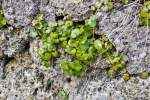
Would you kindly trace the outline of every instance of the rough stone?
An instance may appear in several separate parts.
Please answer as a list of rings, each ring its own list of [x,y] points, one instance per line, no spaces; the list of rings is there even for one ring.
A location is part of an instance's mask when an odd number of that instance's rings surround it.
[[[12,36],[14,37],[9,38],[9,40],[5,41],[3,45],[2,46],[2,50],[4,53],[6,55],[10,57],[12,57],[17,53],[23,51],[25,49],[26,45],[28,42],[28,40],[26,38],[22,37]]]
[[[57,100],[58,96],[59,95],[57,95],[59,91],[65,89],[69,91],[69,92],[73,90],[69,90],[75,85],[71,83],[73,82],[68,83],[66,78],[64,77],[60,71],[56,71],[55,69],[47,70],[48,71],[43,71],[37,68],[28,52],[24,52],[20,53],[17,53],[14,57],[6,66],[6,78],[2,80],[0,80],[0,89],[1,95],[0,93],[0,98],[4,98],[10,100],[8,99],[15,100],[20,100],[30,98],[38,100],[45,100],[45,98],[47,98],[51,100]],[[76,81],[77,82],[78,78]]]
[[[43,71],[36,69],[36,66],[32,61],[31,57],[28,52],[24,52],[26,53],[17,54],[14,58],[14,60],[10,61],[6,66],[7,70],[6,71],[6,77],[4,80],[0,80],[1,84],[0,85],[0,90],[1,92],[0,97],[6,99],[21,100],[31,98],[29,99],[43,100],[47,98],[48,99],[55,100],[59,100],[57,95],[59,91],[63,90],[67,91],[68,94],[69,92],[69,100],[106,100],[110,99],[117,100],[129,100],[127,99],[149,100],[150,98],[150,94],[149,90],[150,84],[150,77],[146,80],[139,79],[138,77],[131,77],[131,79],[127,82],[122,79],[115,79],[111,80],[107,78],[107,74],[105,70],[101,71],[101,74],[102,75],[97,74],[100,73],[98,70],[95,74],[96,76],[92,78],[93,77],[90,78],[91,73],[86,77],[81,79],[71,78],[71,82],[67,82],[63,75],[57,72],[57,74],[52,71]]]
[[[0,0],[0,7],[2,4],[2,0]]]
[[[42,42],[41,40],[35,40],[31,42],[30,41],[30,46],[29,51],[32,58],[35,64],[40,65],[41,63],[40,59],[37,54],[36,51],[37,48],[41,46]]]
[[[66,14],[68,18],[72,19],[74,21],[82,21],[90,17],[94,12],[91,7],[92,5],[93,7],[94,1],[95,0],[91,1],[93,0],[88,0],[90,1],[86,1],[77,3],[69,3],[65,6],[64,10],[64,14]]]
[[[5,30],[1,30],[0,33],[0,55],[1,55],[0,57],[4,55],[7,55],[8,57],[12,57],[18,52],[20,52],[24,50],[29,41],[28,35],[25,33],[29,32],[29,28],[31,27],[27,26],[29,27],[26,27],[22,29],[18,30],[14,29],[11,27],[9,27],[9,28]]]
[[[2,45],[6,39],[6,36],[4,36],[8,33],[9,34],[8,32],[1,30],[0,31],[0,58],[4,57],[3,56],[2,47]]]
[[[70,97],[69,100],[79,100],[80,97],[80,100],[136,100],[149,100],[150,98],[150,94],[149,90],[150,84],[150,78],[146,79],[148,80],[143,80],[138,77],[133,77],[128,81],[127,82],[122,79],[117,79],[109,80],[106,76],[108,75],[104,76],[102,77],[104,78],[96,78],[92,80],[91,81],[87,80],[83,82],[83,85],[79,86],[79,83],[77,87],[77,88],[73,89],[75,90],[71,92],[69,96]]]
[[[140,73],[145,70],[150,66],[150,60],[148,60],[150,56],[149,52],[150,46],[148,45],[150,42],[150,27],[139,27],[139,10],[140,12],[138,5],[134,4],[132,4],[119,10],[115,9],[109,13],[103,14],[105,13],[100,12],[98,13],[99,17],[99,30],[101,34],[106,34],[112,42],[116,45],[117,51],[117,52],[121,52],[123,54],[127,55],[129,59],[128,60],[127,68],[129,73],[131,74],[135,74]]]
[[[54,20],[59,19],[59,16],[61,19],[61,16],[66,18],[68,19],[72,19],[74,21],[82,21],[86,19],[92,15],[93,13],[93,9],[92,11],[91,7],[94,3],[94,0],[90,0],[86,1],[78,0],[74,1],[68,0],[54,0],[56,1],[52,0],[42,0],[40,6],[39,6],[41,13],[43,13],[46,19],[46,20],[51,21],[56,21]]]
[[[5,18],[6,17],[8,24],[9,24],[17,28],[23,27],[25,26],[29,26],[27,25],[31,24],[32,21],[35,15],[37,14],[38,8],[37,4],[33,2],[35,1],[31,0],[12,0],[14,1],[10,0],[3,0],[2,2],[2,6],[4,14]]]
[[[15,38],[10,38],[10,40],[5,43],[3,47],[4,54],[9,56],[10,57],[14,56],[16,52],[18,52],[24,49],[25,48],[25,44],[26,42],[23,38],[19,38],[13,37]]]
[[[11,32],[11,28],[4,30],[0,30],[0,57],[1,59],[4,56],[14,57],[8,62],[5,67],[5,79],[0,78],[0,93],[0,100],[61,100],[58,96],[59,91],[64,90],[69,94],[69,100],[150,100],[150,77],[145,80],[140,79],[137,74],[145,70],[150,72],[150,34],[150,27],[138,27],[139,19],[139,8],[138,4],[133,3],[128,5],[119,7],[115,7],[112,11],[106,13],[98,12],[98,21],[99,33],[108,35],[109,39],[115,44],[118,52],[124,54],[128,56],[129,60],[127,64],[127,69],[130,74],[132,74],[129,81],[125,81],[121,78],[119,76],[114,79],[110,80],[107,75],[108,68],[108,64],[105,60],[101,58],[97,58],[96,63],[88,69],[88,71],[84,77],[78,79],[73,77],[69,78],[64,76],[60,68],[60,62],[58,58],[51,69],[44,70],[43,66],[41,66],[40,61],[37,56],[34,49],[41,46],[41,40],[30,41],[30,50],[24,48],[29,41],[27,34],[32,19],[37,12],[38,6],[41,13],[43,13],[46,19],[50,21],[54,21],[58,19],[63,16],[66,18],[71,18],[75,21],[81,21],[85,19],[90,16],[92,12],[90,7],[95,0],[77,0],[75,1],[69,0],[19,0],[3,0],[3,6],[4,14],[7,19],[9,24],[15,27],[22,27]],[[4,60],[0,59],[0,76],[1,77],[3,73],[3,69],[2,67]],[[10,10],[13,9],[14,13],[8,14],[12,11]],[[31,6],[31,8],[28,12],[28,10]]]

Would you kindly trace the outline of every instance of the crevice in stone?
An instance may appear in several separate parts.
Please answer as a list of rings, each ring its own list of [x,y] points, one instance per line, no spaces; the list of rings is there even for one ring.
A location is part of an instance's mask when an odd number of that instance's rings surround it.
[[[60,15],[62,16],[56,16],[56,21],[64,19],[64,16]]]
[[[13,59],[13,57],[9,58],[9,57],[5,55],[4,57],[0,59],[0,79],[5,79],[6,77],[5,71],[5,67],[9,62],[9,61]]]
[[[33,91],[33,95],[37,95],[38,88],[35,88],[34,93]]]

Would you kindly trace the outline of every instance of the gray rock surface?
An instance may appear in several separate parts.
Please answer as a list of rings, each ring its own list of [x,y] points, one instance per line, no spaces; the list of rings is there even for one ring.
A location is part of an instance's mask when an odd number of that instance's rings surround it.
[[[6,17],[8,24],[9,24],[17,28],[23,27],[25,26],[29,26],[27,25],[31,24],[32,21],[36,14],[37,14],[38,8],[37,4],[33,2],[35,1],[31,0],[12,0],[14,1],[10,0],[3,0],[2,3],[2,7],[4,12],[4,16]]]
[[[150,78],[149,78],[146,80],[142,80],[137,77],[132,78],[127,82],[126,82],[122,79],[115,79],[111,80],[111,81],[107,79],[107,77],[100,79],[88,81],[88,80],[84,82],[82,86],[78,86],[79,88],[78,87],[79,91],[75,90],[74,91],[72,95],[70,95],[70,100],[149,100],[150,98],[150,91],[149,93],[150,87]]]
[[[150,66],[150,61],[149,59],[150,55],[149,51],[150,47],[150,27],[139,27],[139,7],[137,4],[133,4],[126,7],[123,7],[122,10],[116,9],[115,9],[109,13],[105,14],[100,12],[98,13],[99,17],[99,27],[100,33],[103,33],[107,35],[110,39],[116,46],[117,50],[117,52],[121,52],[123,54],[127,55],[129,59],[128,61],[127,68],[129,73],[131,74],[135,74],[140,73],[145,70],[147,70]]]
[[[41,0],[41,4],[40,4],[39,8],[41,12],[42,13],[43,13],[46,19],[46,20],[50,21],[54,21],[55,19],[56,18],[60,16],[64,16],[66,18],[73,19],[71,20],[78,21],[82,21],[86,19],[93,14],[93,9],[92,11],[91,6],[93,6],[93,5],[95,1],[96,0],[87,0],[89,1],[83,0],[84,1],[80,0],[74,0],[76,1],[68,0],[54,0],[56,1],[52,0]]]
[[[29,30],[29,28],[25,27],[27,28],[24,28],[20,30],[14,30],[10,31],[9,29],[7,30],[1,30],[0,33],[0,45],[1,43],[0,48],[0,54],[1,56],[6,55],[10,57],[13,57],[16,53],[21,51],[25,49],[25,47],[29,40],[28,35],[26,34]]]
[[[0,7],[2,4],[2,0],[0,0]]]
[[[65,18],[74,20],[75,21],[82,21],[86,19],[93,14],[94,11],[91,8],[93,5],[95,1],[96,0],[90,0],[86,1],[78,0],[74,1],[70,0],[36,0],[38,1],[30,0],[23,0],[25,1],[19,0],[12,0],[14,1],[9,0],[5,0],[2,2],[2,6],[4,13],[4,14],[7,20],[8,24],[9,24],[17,28],[24,27],[30,25],[33,19],[36,15],[38,12],[39,9],[40,13],[44,14],[45,19],[49,21],[53,21],[60,16],[65,16]]]
[[[129,81],[127,81],[127,82],[120,78],[121,79],[114,79],[112,80],[108,79],[107,75],[106,70],[99,71],[95,70],[94,73],[90,71],[87,76],[81,79],[71,78],[70,81],[67,81],[67,78],[63,77],[62,73],[61,72],[52,70],[53,71],[42,71],[37,69],[31,58],[31,57],[28,52],[17,54],[16,54],[15,58],[9,62],[6,66],[6,71],[7,75],[5,79],[6,80],[0,80],[1,84],[0,85],[0,92],[1,90],[0,98],[3,100],[7,99],[8,100],[21,100],[26,99],[33,100],[31,99],[40,100],[46,100],[44,99],[53,100],[60,100],[57,93],[63,89],[69,93],[69,100],[135,100],[133,99],[140,100],[149,100],[150,98],[150,78],[146,79],[148,80],[143,80],[138,77],[131,77]]]
[[[30,27],[30,25],[34,17],[38,13],[43,13],[47,21],[55,21],[59,16],[63,16],[66,18],[71,18],[75,21],[81,21],[89,17],[93,12],[90,8],[96,0],[78,0],[74,1],[70,0],[3,0],[2,6],[3,8],[4,14],[9,24],[13,26],[8,28],[8,30],[0,29],[0,100],[61,100],[58,95],[59,91],[64,90],[69,94],[69,100],[150,100],[150,77],[145,80],[140,79],[137,74],[145,70],[150,72],[150,34],[150,27],[138,27],[139,19],[139,5],[134,3],[124,6],[120,6],[116,7],[111,11],[106,13],[98,12],[98,26],[99,30],[98,33],[108,35],[109,39],[115,44],[118,52],[124,54],[128,56],[129,60],[127,64],[127,69],[130,74],[133,74],[129,81],[125,81],[121,78],[119,76],[115,79],[110,80],[107,76],[107,72],[108,64],[105,60],[101,58],[97,58],[96,62],[87,73],[83,78],[64,77],[60,69],[59,64],[60,66],[59,59],[57,59],[54,65],[50,70],[46,70],[40,65],[40,61],[34,51],[36,47],[40,46],[40,40],[29,41],[27,33]],[[25,47],[30,41],[30,50],[26,50]],[[5,62],[6,58],[2,59],[7,56],[14,58],[12,59],[7,59],[11,61]],[[19,28],[12,31],[13,27]],[[3,74],[5,74],[5,78],[2,78]]]
[[[68,3],[64,8],[64,14],[68,15],[66,16],[72,19],[74,21],[82,21],[90,17],[93,13],[94,12],[91,8],[91,6],[95,5],[94,4],[94,0],[87,0],[89,1],[85,1],[77,3]]]
[[[5,67],[7,63],[10,59],[6,56],[4,56],[0,58],[0,80],[5,79]]]
[[[67,78],[64,77],[60,71],[56,71],[55,69],[44,71],[37,69],[35,64],[33,62],[30,55],[29,56],[29,52],[26,52],[22,53],[17,53],[13,60],[10,61],[6,66],[6,72],[7,74],[5,79],[4,80],[0,80],[0,93],[1,91],[0,98],[1,98],[9,100],[24,100],[22,99],[29,100],[33,100],[31,99],[40,100],[46,100],[44,99],[53,100],[57,100],[57,98],[56,98],[59,91],[63,89],[63,87],[69,88],[69,89],[73,87],[73,85],[72,84],[67,82]],[[77,82],[78,78],[76,81]]]
[[[3,56],[2,46],[3,44],[6,40],[6,35],[10,35],[8,34],[10,33],[5,30],[0,30],[0,58],[4,57]]]

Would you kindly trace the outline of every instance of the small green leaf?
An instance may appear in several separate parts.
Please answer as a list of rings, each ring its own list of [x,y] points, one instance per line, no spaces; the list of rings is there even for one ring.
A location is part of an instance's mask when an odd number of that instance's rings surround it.
[[[98,9],[99,9],[101,5],[99,4],[101,3],[97,2],[95,4],[95,8]]]
[[[97,39],[97,40],[94,41],[94,47],[98,50],[102,49],[102,45],[101,41]]]
[[[39,56],[42,56],[44,53],[44,49],[42,48],[37,48],[36,51]]]
[[[73,25],[73,22],[70,20],[66,21],[65,20],[65,24],[68,28],[69,27]]]
[[[87,20],[86,23],[88,26],[94,28],[96,25],[96,16],[94,15],[90,17],[91,18]]]
[[[44,56],[43,54],[41,58],[46,61],[49,61],[51,58],[51,54],[47,52],[45,54],[44,52]]]
[[[74,48],[68,48],[67,50],[68,54],[73,55],[75,55],[76,51],[76,49]]]
[[[73,29],[71,32],[71,38],[75,38],[80,35],[80,30],[78,29]]]
[[[51,62],[49,61],[42,61],[42,65],[46,67],[44,68],[50,68],[51,64]]]
[[[96,51],[97,50],[93,47],[89,47],[88,52],[92,54],[94,54]]]
[[[55,52],[52,52],[52,56],[55,57],[57,57],[59,55],[57,51],[53,51]]]
[[[7,22],[3,14],[3,12],[0,8],[0,28],[2,28],[5,24],[6,26],[6,22]]]

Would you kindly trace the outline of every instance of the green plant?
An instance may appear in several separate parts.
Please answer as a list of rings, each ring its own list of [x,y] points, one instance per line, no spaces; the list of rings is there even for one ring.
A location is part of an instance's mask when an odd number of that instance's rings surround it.
[[[59,57],[60,54],[63,55],[60,66],[64,74],[68,76],[74,76],[79,77],[83,76],[86,71],[87,67],[93,62],[97,56],[101,56],[105,58],[110,63],[110,67],[109,76],[114,77],[118,74],[120,74],[123,69],[125,69],[125,65],[126,61],[123,56],[118,54],[114,54],[115,50],[115,47],[109,40],[105,35],[101,36],[95,36],[94,33],[96,26],[96,16],[94,15],[87,19],[83,24],[75,23],[70,20],[60,20],[56,22],[50,22],[48,23],[44,20],[42,15],[40,15],[36,17],[36,18],[33,22],[33,26],[30,31],[30,36],[33,38],[39,37],[38,38],[42,39],[42,46],[36,50],[37,53],[42,63],[46,68],[50,68],[52,60],[58,57]],[[72,57],[72,59],[68,59],[67,55]],[[61,51],[57,49],[61,48]]]
[[[144,1],[144,5],[140,12],[140,25],[143,26],[150,26],[150,1],[146,1],[145,3]]]
[[[6,25],[6,20],[3,14],[3,12],[1,8],[0,10],[0,28],[1,28]]]
[[[70,61],[66,60],[68,59],[62,58],[61,61],[61,67],[65,75],[74,76],[80,77],[81,76],[84,74],[86,68],[85,64],[78,60]]]

